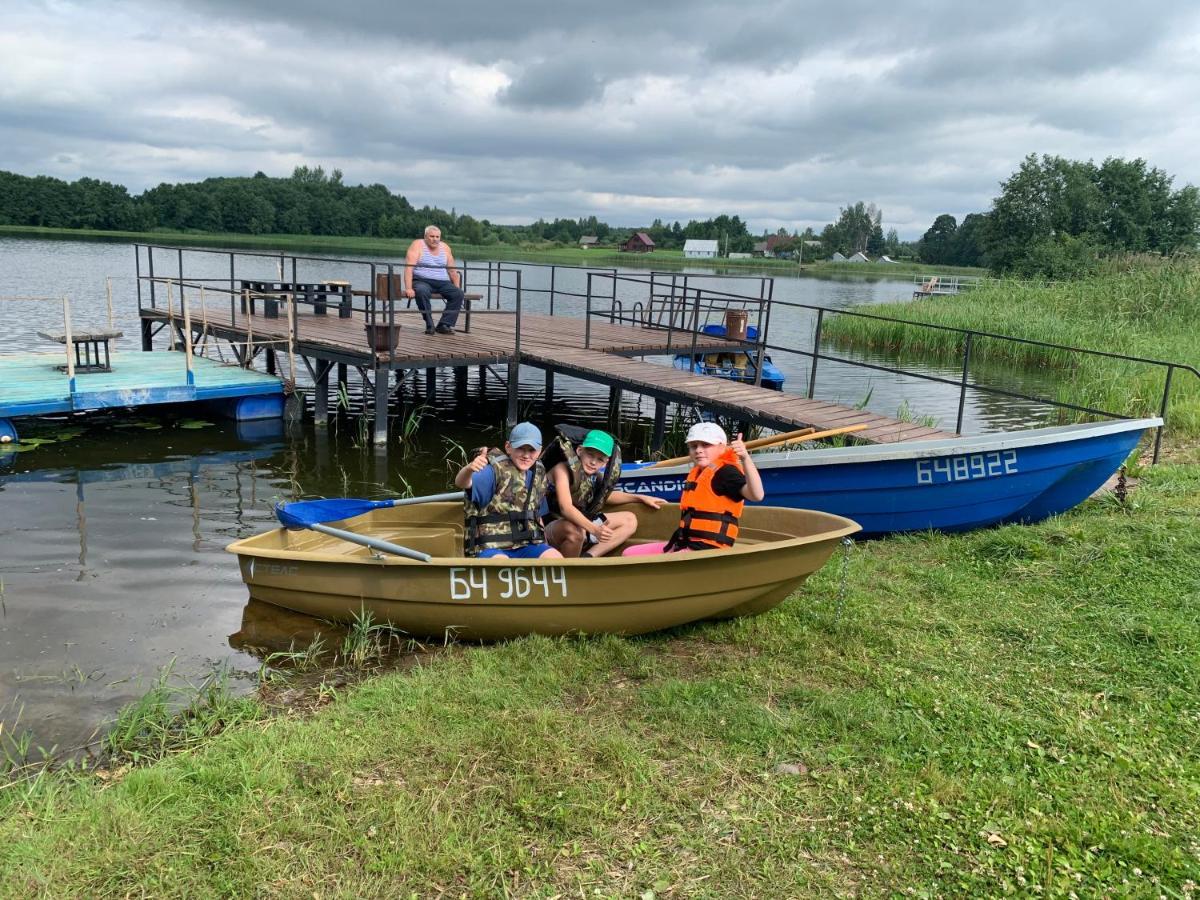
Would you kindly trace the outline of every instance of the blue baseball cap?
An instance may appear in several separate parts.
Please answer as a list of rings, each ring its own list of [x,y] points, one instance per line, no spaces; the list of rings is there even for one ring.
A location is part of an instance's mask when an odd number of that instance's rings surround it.
[[[518,447],[531,446],[539,451],[543,445],[541,430],[531,422],[521,422],[514,426],[509,435],[508,441],[514,448]]]

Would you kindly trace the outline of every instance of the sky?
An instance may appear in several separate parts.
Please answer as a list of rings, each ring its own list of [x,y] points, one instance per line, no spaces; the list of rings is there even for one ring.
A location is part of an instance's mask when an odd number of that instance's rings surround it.
[[[298,164],[342,170],[345,183],[381,183],[419,207],[427,204],[507,224],[593,215],[615,226],[739,214],[754,232],[821,227],[857,200],[875,204],[904,240],[919,237],[938,214],[983,212],[1027,153],[1056,154],[1072,159],[1143,158],[1184,184],[1200,184],[1200,5],[1193,2],[951,2],[840,3],[521,0],[400,4],[383,0],[208,0],[82,3],[59,0],[5,0],[0,8],[0,169],[72,180],[86,175],[126,185],[134,194],[157,184],[255,173],[286,177]]]

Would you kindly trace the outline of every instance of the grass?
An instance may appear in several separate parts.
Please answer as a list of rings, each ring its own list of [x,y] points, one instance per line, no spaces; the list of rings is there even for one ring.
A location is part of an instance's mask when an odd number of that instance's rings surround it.
[[[1004,281],[991,282],[964,294],[874,307],[872,315],[989,332],[1064,345],[1175,362],[1200,367],[1200,264],[1185,259],[1156,264],[1122,261],[1094,278],[1046,285]],[[1060,385],[1056,399],[1128,415],[1157,415],[1166,373],[1162,368],[977,337],[972,348],[972,360],[984,364],[991,362],[1054,371]],[[826,318],[823,334],[837,345],[889,350],[905,358],[961,359],[964,343],[961,334],[848,316]],[[1182,370],[1174,373],[1167,429],[1176,437],[1193,438],[1200,434],[1200,379]]]
[[[432,656],[411,671],[367,680],[312,715],[238,723],[190,749],[103,781],[70,773],[0,790],[0,894],[11,896],[653,896],[657,897],[936,896],[1194,896],[1200,876],[1200,755],[1194,737],[1200,722],[1200,529],[1200,465],[1149,468],[1129,506],[1102,499],[1040,526],[1002,528],[960,536],[920,535],[858,545],[845,565],[836,558],[787,603],[764,617],[689,627],[643,639],[526,639]]]

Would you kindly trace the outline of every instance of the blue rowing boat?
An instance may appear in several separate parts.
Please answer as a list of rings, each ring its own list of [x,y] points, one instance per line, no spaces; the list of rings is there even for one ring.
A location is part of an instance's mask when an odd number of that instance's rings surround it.
[[[856,520],[867,536],[924,530],[962,531],[999,524],[1036,522],[1074,507],[1103,485],[1133,451],[1145,431],[1162,425],[1162,419],[1145,418],[885,445],[756,453],[754,458],[763,480],[768,505],[819,510]],[[647,493],[677,502],[689,467],[648,468],[649,462],[625,464],[617,488],[633,493]]]

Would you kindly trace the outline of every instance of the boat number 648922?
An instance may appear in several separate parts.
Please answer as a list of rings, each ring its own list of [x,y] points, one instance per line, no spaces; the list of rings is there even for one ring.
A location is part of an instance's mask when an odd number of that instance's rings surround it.
[[[451,600],[477,599],[489,599],[490,579],[494,579],[498,600],[523,599],[532,596],[566,598],[568,594],[567,578],[563,567],[532,566],[528,567],[507,567],[495,569],[480,567],[450,567],[449,572]]]
[[[949,457],[916,460],[916,476],[917,484],[924,485],[942,482],[960,481],[1018,473],[1017,451],[1009,450]]]

